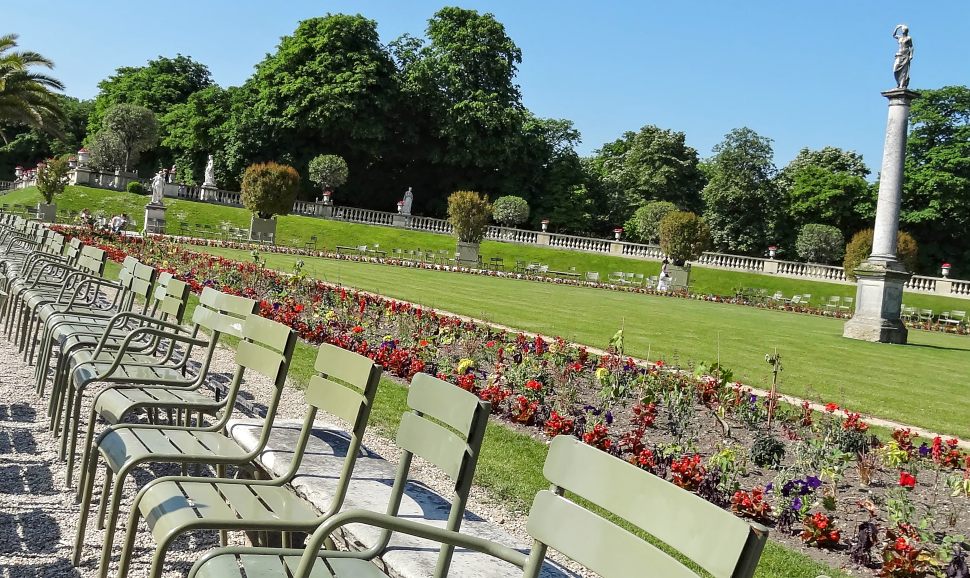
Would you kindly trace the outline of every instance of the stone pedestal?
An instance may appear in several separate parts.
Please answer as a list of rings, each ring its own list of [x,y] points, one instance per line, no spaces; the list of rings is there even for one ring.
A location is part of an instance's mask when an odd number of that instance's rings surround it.
[[[896,258],[899,216],[901,200],[910,103],[919,94],[901,87],[881,93],[890,101],[875,220],[872,255],[854,272],[858,281],[855,314],[844,326],[843,337],[869,341],[902,344],[906,343],[908,332],[900,318],[904,284],[912,276]]]
[[[38,203],[37,208],[37,218],[44,223],[56,223],[56,204],[50,204]]]
[[[166,213],[167,209],[162,203],[150,203],[145,206],[145,216],[144,221],[143,234],[165,234]]]
[[[262,242],[271,244],[275,244],[275,238],[277,222],[274,218],[264,219],[253,215],[251,223],[250,236],[250,240],[258,242]]]
[[[476,243],[469,243],[458,241],[456,248],[456,260],[460,266],[469,267],[474,267],[478,265],[480,244]]]
[[[207,184],[203,184],[200,189],[200,201],[207,202],[211,202],[215,200],[216,192],[217,188],[213,185]]]
[[[410,215],[398,214],[392,215],[392,225],[395,227],[406,228],[408,225],[411,219]]]
[[[86,185],[90,183],[91,170],[87,167],[78,166],[71,173],[69,179],[69,184],[74,185]]]
[[[315,204],[314,213],[316,216],[329,219],[332,218],[334,208],[332,204],[317,202]]]
[[[899,263],[893,262],[890,267],[878,262],[865,262],[854,272],[857,278],[856,310],[851,319],[845,323],[843,337],[874,342],[902,344],[907,343],[908,331],[900,317],[904,286],[911,276]]]

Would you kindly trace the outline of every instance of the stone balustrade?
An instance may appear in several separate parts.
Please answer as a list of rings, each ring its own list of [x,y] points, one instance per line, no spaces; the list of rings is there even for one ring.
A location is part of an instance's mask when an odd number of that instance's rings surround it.
[[[607,254],[611,253],[611,246],[613,242],[608,240],[561,234],[551,233],[546,235],[548,240],[547,245],[563,249],[601,253]]]
[[[937,278],[915,275],[914,274],[904,285],[906,290],[925,293],[936,293]]]
[[[394,224],[395,213],[349,207],[334,207],[332,219],[360,223],[378,225],[385,225],[390,226]]]
[[[420,216],[411,216],[407,225],[409,229],[450,235],[452,232],[452,226],[447,220]]]
[[[539,244],[538,239],[539,233],[535,231],[526,230],[496,226],[490,226],[486,233],[486,240],[504,241],[528,244]]]
[[[0,181],[0,191],[4,191],[9,190],[14,188],[14,182],[12,181]]]
[[[766,259],[751,257],[709,252],[706,252],[697,260],[697,264],[708,267],[720,268],[756,272],[764,272]]]

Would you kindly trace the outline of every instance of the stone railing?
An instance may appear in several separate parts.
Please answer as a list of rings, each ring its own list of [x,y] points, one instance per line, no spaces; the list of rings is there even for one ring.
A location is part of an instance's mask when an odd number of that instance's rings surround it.
[[[334,207],[332,217],[333,219],[338,220],[360,223],[378,225],[393,225],[396,214],[388,212],[348,207]]]
[[[970,281],[960,280],[946,280],[951,284],[950,296],[970,299]]]
[[[177,184],[164,184],[163,192],[165,197],[233,206],[239,207],[242,206],[241,199],[241,194],[237,192],[203,187],[195,185]]]
[[[792,277],[821,280],[835,282],[849,283],[841,267],[807,263],[783,261],[775,261],[777,269],[776,274],[788,277]]]
[[[935,293],[938,280],[938,278],[915,275],[904,284],[905,289],[912,291],[924,293]]]
[[[443,234],[452,234],[452,226],[447,220],[420,216],[411,216],[408,220],[406,226],[410,229],[418,231],[424,231]]]
[[[639,258],[650,260],[662,261],[666,256],[659,246],[633,243],[621,242],[622,248],[621,255],[628,257]]]
[[[9,190],[14,188],[14,182],[12,181],[0,181],[0,191],[4,191]]]
[[[706,252],[697,260],[697,264],[708,267],[720,268],[756,272],[761,272],[765,270],[765,259],[759,258],[718,253]]]
[[[538,237],[540,233],[534,231],[496,226],[489,226],[485,236],[486,240],[503,241],[528,244],[538,244]]]
[[[611,246],[612,242],[608,240],[561,234],[552,233],[543,235],[548,241],[546,244],[550,246],[570,250],[574,250],[609,254],[611,251]]]

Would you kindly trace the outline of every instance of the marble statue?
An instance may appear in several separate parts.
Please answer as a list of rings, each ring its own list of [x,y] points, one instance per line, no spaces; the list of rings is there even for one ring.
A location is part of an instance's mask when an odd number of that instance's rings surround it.
[[[212,154],[209,154],[204,174],[204,181],[203,186],[216,187],[215,175],[214,170],[214,159]]]
[[[164,170],[160,170],[155,176],[152,181],[151,187],[152,193],[150,204],[159,205],[163,204],[162,199],[163,199],[165,182]]]
[[[406,192],[405,192],[403,201],[403,205],[400,212],[403,215],[410,215],[413,201],[413,194],[410,186]]]
[[[898,41],[898,49],[896,53],[893,68],[894,74],[897,84],[897,88],[908,88],[910,77],[910,64],[913,57],[914,51],[912,39],[909,35],[909,30],[907,26],[903,24],[899,24],[894,28],[893,37]]]

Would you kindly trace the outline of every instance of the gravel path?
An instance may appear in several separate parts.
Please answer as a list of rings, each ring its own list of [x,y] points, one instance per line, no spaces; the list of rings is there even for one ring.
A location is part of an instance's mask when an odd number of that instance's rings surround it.
[[[57,457],[58,446],[47,428],[46,400],[38,399],[33,388],[33,368],[23,363],[13,344],[0,336],[0,426],[0,578],[18,578],[74,576],[96,577],[103,534],[94,524],[94,513],[90,516],[80,568],[73,568],[70,559],[80,506],[75,502],[74,491],[65,484],[66,467]],[[201,553],[219,545],[215,532],[193,532],[177,541],[168,554],[165,577],[183,577]],[[474,487],[470,501],[475,514],[498,523],[525,545],[531,543],[525,532],[525,517],[509,509],[483,489]],[[162,465],[138,469],[129,480],[123,502],[120,526],[124,525],[135,490],[156,477],[180,473],[176,466]],[[136,544],[136,552],[129,576],[145,576],[155,543],[142,521]],[[272,383],[258,375],[249,375],[242,396],[256,407],[265,406],[272,391]],[[235,366],[233,350],[218,348],[210,372],[212,382],[228,383]],[[279,418],[301,418],[306,410],[302,392],[294,387],[286,387],[278,414]],[[415,459],[412,476],[447,496],[448,482],[433,466]],[[364,438],[364,444],[393,463],[399,459],[400,452],[393,442],[370,431]],[[230,543],[243,545],[245,538],[239,533],[230,535]],[[109,576],[115,574],[118,551],[116,547]],[[121,527],[114,542],[119,544],[124,534]],[[99,474],[94,488],[100,488],[103,474]],[[84,406],[81,415],[86,417],[88,409]],[[237,410],[238,417],[249,417]]]

